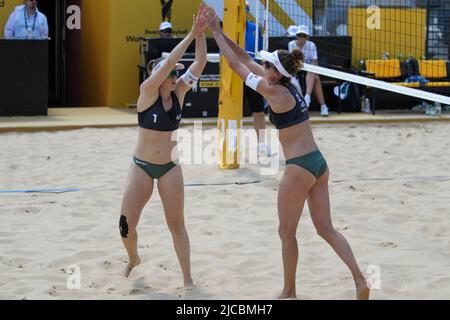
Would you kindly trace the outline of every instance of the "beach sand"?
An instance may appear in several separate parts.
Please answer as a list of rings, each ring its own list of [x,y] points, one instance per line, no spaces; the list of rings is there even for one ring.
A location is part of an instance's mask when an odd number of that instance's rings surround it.
[[[278,185],[283,173],[282,167],[276,175],[261,177],[259,165],[254,164],[237,171],[219,171],[216,165],[183,165],[185,183],[228,183],[261,181],[255,184],[194,186],[186,186],[185,209],[186,222],[191,242],[193,276],[197,287],[189,290],[183,288],[181,274],[164,217],[161,202],[157,191],[145,209],[138,228],[140,254],[143,262],[127,280],[119,275],[127,260],[118,229],[121,201],[137,137],[137,128],[87,129],[73,131],[0,134],[0,190],[67,188],[82,188],[82,191],[59,194],[0,194],[0,299],[274,299],[281,291],[283,277],[276,202]],[[450,299],[450,125],[437,123],[395,125],[320,125],[314,127],[315,137],[331,169],[330,195],[334,225],[348,238],[362,270],[380,270],[380,288],[372,292],[372,299]],[[300,254],[297,283],[299,299],[355,299],[354,285],[350,273],[329,246],[316,233],[306,207],[298,231]],[[78,266],[81,273],[81,289],[69,290],[67,284],[69,266]]]

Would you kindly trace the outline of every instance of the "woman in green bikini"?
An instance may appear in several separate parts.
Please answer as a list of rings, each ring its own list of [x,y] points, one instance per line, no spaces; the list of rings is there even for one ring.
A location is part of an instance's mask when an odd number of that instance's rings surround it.
[[[261,51],[261,57],[265,62],[264,67],[254,62],[248,54],[222,32],[213,8],[207,7],[204,11],[204,15],[219,47],[229,65],[245,82],[247,86],[261,94],[270,103],[270,119],[279,131],[279,138],[287,161],[285,173],[280,185],[278,198],[279,228],[279,234],[281,239],[284,270],[284,288],[279,298],[296,298],[296,273],[298,258],[297,229],[304,205],[307,200],[309,206],[311,217],[319,235],[329,243],[352,272],[356,287],[358,299],[368,299],[370,291],[367,282],[356,261],[349,245],[344,236],[333,228],[330,213],[330,206],[328,184],[330,174],[327,164],[314,139],[312,132],[306,103],[304,99],[291,83],[291,77],[301,69],[303,64],[303,54],[298,50],[291,53],[281,50],[272,53]]]
[[[127,278],[133,269],[141,263],[137,249],[138,236],[136,230],[142,210],[151,197],[154,187],[155,180],[157,180],[159,193],[163,204],[167,223],[172,236],[174,245],[184,278],[184,285],[188,287],[193,285],[190,267],[190,245],[184,219],[184,185],[181,167],[177,163],[177,157],[173,158],[173,152],[176,148],[176,143],[173,134],[180,125],[182,108],[185,95],[197,82],[207,62],[207,49],[204,31],[207,26],[201,15],[205,5],[201,5],[191,31],[176,47],[166,59],[161,58],[149,63],[148,69],[150,76],[140,85],[140,94],[137,105],[139,125],[138,142],[134,155],[122,204],[119,224],[121,236],[129,257],[129,261],[124,273]],[[177,72],[185,67],[178,63],[194,39],[196,40],[196,54],[195,61],[180,79]]]

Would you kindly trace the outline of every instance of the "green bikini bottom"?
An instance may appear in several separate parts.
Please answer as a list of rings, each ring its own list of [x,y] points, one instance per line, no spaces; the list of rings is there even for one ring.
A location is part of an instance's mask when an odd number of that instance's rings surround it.
[[[306,170],[316,177],[316,179],[320,178],[328,169],[327,163],[321,152],[318,150],[306,155],[289,160],[286,163],[286,165],[295,165],[300,167]]]
[[[165,174],[178,165],[178,164],[172,161],[172,162],[162,165],[152,164],[145,161],[141,160],[134,156],[133,158],[133,162],[145,172],[153,179],[159,179],[165,175]]]

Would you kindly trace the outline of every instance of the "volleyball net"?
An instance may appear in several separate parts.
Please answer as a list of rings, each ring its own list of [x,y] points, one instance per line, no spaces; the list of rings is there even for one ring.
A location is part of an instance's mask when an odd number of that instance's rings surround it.
[[[377,97],[377,108],[381,109],[390,102],[397,103],[401,107],[414,105],[421,101],[434,104],[450,105],[450,76],[449,53],[450,27],[450,2],[443,0],[368,0],[248,0],[250,7],[250,16],[258,26],[255,47],[266,50],[301,48],[306,56],[311,57],[311,43],[305,43],[304,38],[316,45],[318,66],[313,65],[308,60],[303,70],[318,74],[329,79],[335,79],[339,83],[358,84],[362,92],[372,91],[367,97]],[[389,99],[391,92],[397,99]],[[262,39],[257,34],[262,33]]]

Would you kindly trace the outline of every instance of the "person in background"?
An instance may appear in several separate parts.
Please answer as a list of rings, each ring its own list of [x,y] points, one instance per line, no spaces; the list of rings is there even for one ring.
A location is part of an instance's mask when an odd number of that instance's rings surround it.
[[[159,29],[160,31],[160,38],[164,38],[169,39],[173,38],[173,33],[172,35],[173,28],[171,23],[166,21],[165,21],[163,22],[162,22]]]
[[[303,95],[300,82],[299,75],[301,72],[300,70],[300,72],[293,76],[291,81],[292,83],[300,94]],[[292,25],[288,27],[287,32],[287,37],[294,38],[295,38],[297,34],[298,26],[294,25]]]
[[[295,48],[300,49],[304,55],[305,63],[309,64],[318,65],[318,57],[316,45],[313,42],[309,41],[310,32],[308,26],[304,25],[298,26],[296,37],[297,39],[290,42],[289,41],[288,48],[291,53]],[[306,89],[305,100],[309,108],[311,101],[311,96],[313,89],[315,93],[319,103],[321,107],[321,116],[329,116],[329,109],[325,103],[323,91],[320,78],[318,74],[308,72],[306,76]]]
[[[292,25],[288,27],[287,32],[287,36],[292,38],[293,37],[295,38],[297,34],[298,27],[296,25]]]
[[[5,26],[4,33],[4,39],[48,39],[48,24],[46,16],[37,9],[38,2],[37,0],[25,0],[23,5],[17,6],[9,18]]]
[[[265,105],[264,98],[257,92],[244,85],[244,105],[247,102],[253,114],[254,120],[254,124],[258,139],[258,153],[262,155],[272,156],[272,152],[265,141],[265,135],[264,133],[266,128],[265,119]],[[246,10],[247,14],[245,36],[245,47],[247,52],[256,63],[261,64],[260,60],[256,59],[256,35],[257,25],[250,20],[250,4],[246,0]],[[261,51],[263,47],[263,38],[261,30],[259,30],[258,37],[258,51]]]

